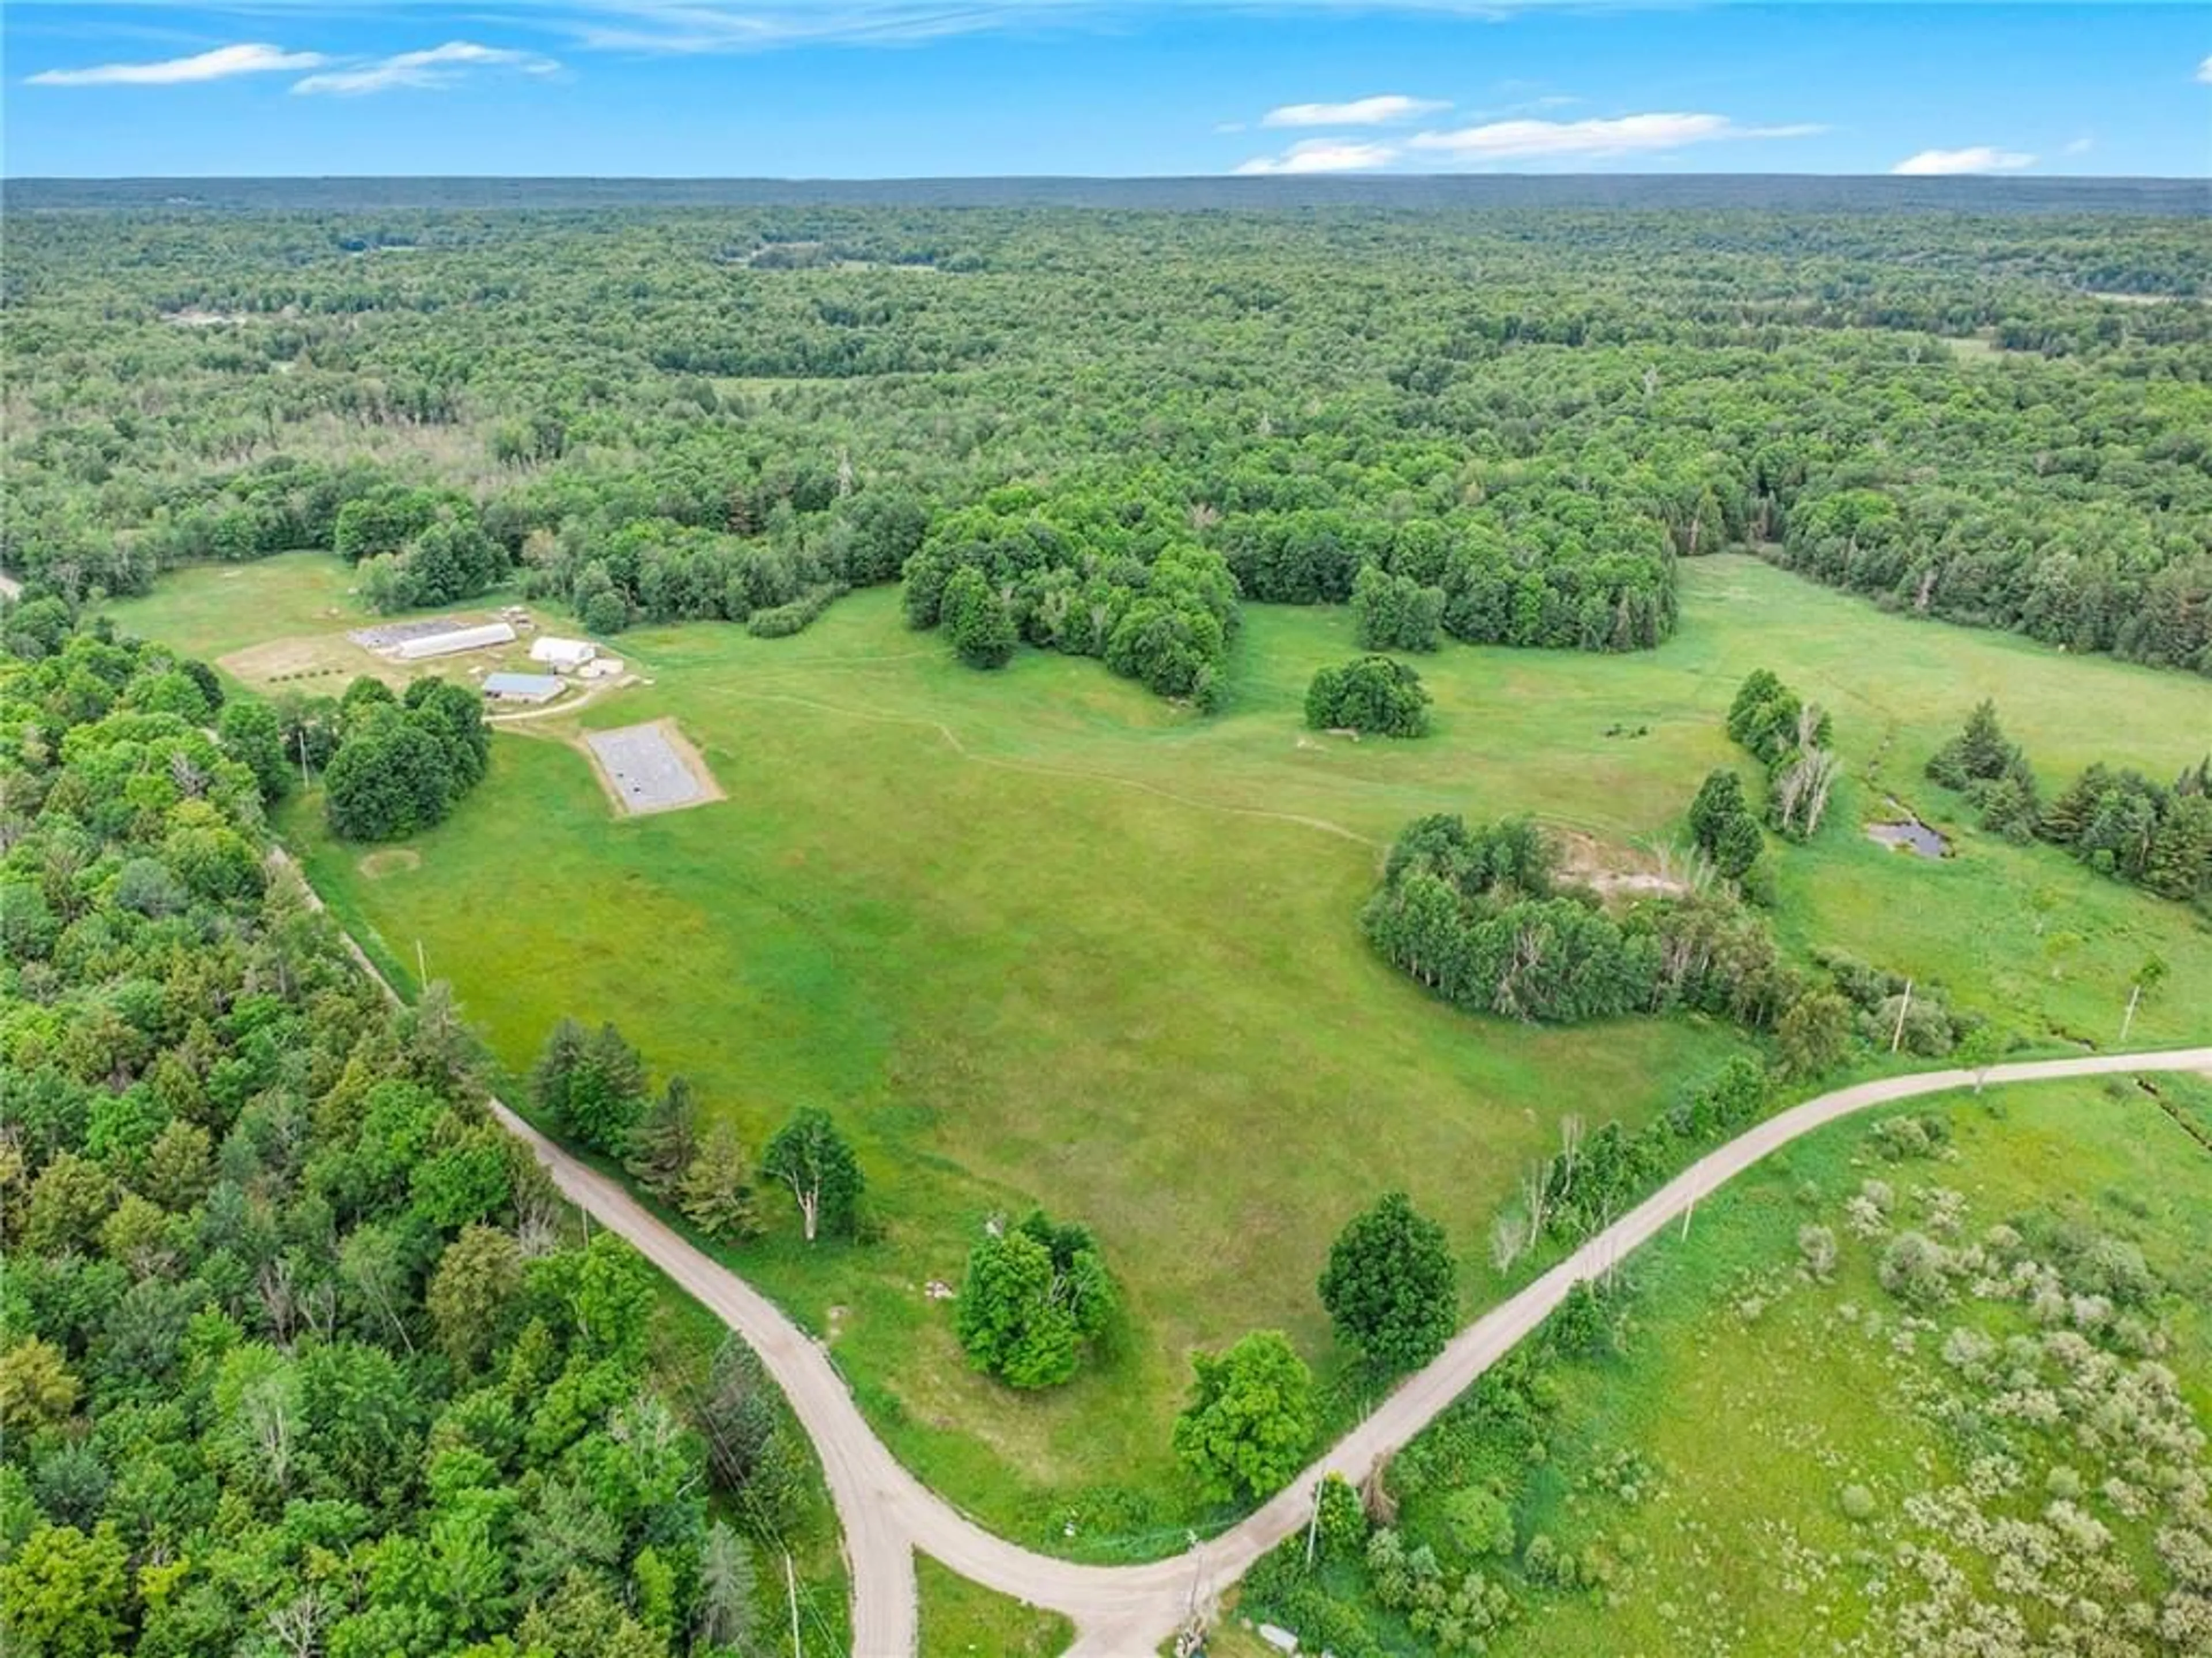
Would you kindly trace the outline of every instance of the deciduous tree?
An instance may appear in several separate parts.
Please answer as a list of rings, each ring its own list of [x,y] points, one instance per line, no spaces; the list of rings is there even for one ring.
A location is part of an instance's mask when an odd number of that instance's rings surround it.
[[[1442,1227],[1414,1210],[1406,1193],[1392,1191],[1347,1224],[1334,1243],[1317,1287],[1338,1336],[1384,1370],[1416,1369],[1442,1351],[1456,1325],[1455,1266]]]
[[[800,1216],[804,1237],[810,1244],[822,1236],[851,1236],[855,1230],[864,1181],[853,1151],[826,1112],[810,1107],[799,1108],[769,1143],[763,1159],[763,1175],[790,1189]]]
[[[1310,1371],[1279,1332],[1261,1331],[1249,1334],[1220,1355],[1194,1354],[1195,1381],[1189,1402],[1176,1424],[1172,1442],[1180,1458],[1210,1494],[1221,1498],[1265,1497],[1296,1473],[1308,1451],[1315,1429]]]

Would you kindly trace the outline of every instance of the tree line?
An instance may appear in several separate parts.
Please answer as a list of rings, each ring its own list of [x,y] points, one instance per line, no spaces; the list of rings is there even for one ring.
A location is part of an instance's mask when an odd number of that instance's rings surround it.
[[[633,619],[723,618],[769,635],[805,624],[842,590],[896,579],[931,529],[1013,486],[1146,503],[1256,601],[1345,602],[1369,568],[1394,579],[1373,641],[1415,649],[1434,631],[1472,641],[1613,651],[1654,645],[1674,626],[1673,558],[1744,546],[1902,608],[2175,665],[2204,667],[2212,337],[2201,303],[2125,307],[2083,290],[2136,280],[2177,295],[2200,285],[2202,260],[2161,221],[2014,219],[1995,243],[1985,222],[1944,215],[1794,214],[1771,222],[1689,210],[1620,218],[1586,211],[1092,216],[1065,211],[788,208],[693,212],[29,215],[16,227],[3,362],[19,390],[0,566],[76,605],[138,591],[169,564],[319,546],[353,561],[372,604],[451,604],[509,578],[585,611],[598,633]],[[1125,671],[1188,696],[1214,655],[1202,604],[1152,592],[1108,538],[1085,531],[1065,556],[1070,598],[1022,594],[1022,572],[986,572],[1002,604],[1091,608],[1161,599],[1117,652]],[[1013,617],[1024,640],[1105,656],[1095,620],[1062,628]],[[830,246],[877,250],[853,260],[754,255]]]
[[[752,1160],[727,1121],[703,1120],[688,1078],[673,1075],[659,1090],[653,1089],[643,1059],[610,1022],[594,1031],[567,1017],[551,1029],[529,1077],[530,1098],[556,1133],[589,1151],[619,1159],[647,1191],[676,1206],[701,1232],[721,1242],[742,1242],[763,1230],[754,1180],[789,1194],[805,1243],[859,1236],[866,1181],[852,1146],[827,1112],[817,1107],[799,1106]]]
[[[1823,821],[1832,789],[1841,775],[1841,762],[1832,748],[1832,722],[1826,712],[1789,689],[1770,671],[1761,669],[1748,675],[1734,698],[1726,720],[1729,735],[1765,764],[1769,776],[1765,812],[1767,824],[1786,839],[1802,841],[1811,838]],[[1731,848],[1731,856],[1741,850],[1740,844]],[[1716,803],[1707,802],[1709,814]]]
[[[1940,747],[1926,765],[1927,776],[1966,797],[1981,826],[2021,843],[2039,838],[2057,845],[2093,869],[2177,902],[2212,909],[2212,756],[2185,768],[2167,785],[2131,769],[2094,762],[2063,792],[2045,803],[2033,768],[2020,746],[2005,737],[1994,702],[1985,700],[1972,711],[1963,731]]]

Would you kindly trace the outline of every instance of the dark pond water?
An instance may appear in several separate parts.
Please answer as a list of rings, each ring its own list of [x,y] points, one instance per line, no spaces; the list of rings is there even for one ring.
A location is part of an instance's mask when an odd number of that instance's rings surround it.
[[[1945,837],[1910,815],[1903,821],[1868,825],[1867,833],[1871,839],[1896,849],[1903,849],[1918,856],[1939,859],[1948,855],[1949,843]]]

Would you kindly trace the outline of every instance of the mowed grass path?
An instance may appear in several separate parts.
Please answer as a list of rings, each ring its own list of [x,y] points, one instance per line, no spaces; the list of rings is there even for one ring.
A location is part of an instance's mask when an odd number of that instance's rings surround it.
[[[680,1069],[757,1142],[799,1102],[830,1105],[860,1138],[886,1236],[865,1250],[804,1252],[781,1235],[746,1254],[745,1269],[832,1342],[874,1416],[924,1476],[1004,1527],[1067,1547],[1188,1516],[1166,1448],[1191,1349],[1274,1325],[1327,1361],[1313,1278],[1341,1221],[1392,1185],[1444,1219],[1464,1257],[1470,1309],[1495,1293],[1482,1245],[1491,1216],[1565,1113],[1641,1121],[1739,1043],[1728,1029],[1670,1020],[1547,1032],[1466,1017],[1431,1001],[1367,952],[1356,924],[1388,838],[1419,811],[1534,812],[1621,841],[1668,839],[1702,772],[1735,761],[1720,719],[1741,675],[1767,665],[1835,709],[1846,758],[1930,808],[1918,766],[1981,695],[1993,694],[2053,781],[2098,755],[2172,772],[2212,738],[2212,690],[2201,682],[1890,616],[1741,558],[1687,566],[1683,630],[1662,652],[1622,658],[1451,648],[1420,664],[1437,698],[1437,734],[1420,744],[1346,743],[1303,733],[1297,713],[1312,669],[1353,649],[1342,613],[1249,608],[1231,713],[1196,721],[1086,663],[1027,653],[996,676],[960,669],[935,637],[907,633],[890,590],[848,598],[799,638],[764,642],[724,626],[637,631],[619,647],[656,681],[584,712],[592,726],[673,714],[706,753],[729,800],[702,810],[617,823],[559,720],[499,740],[492,777],[451,823],[415,841],[421,864],[371,877],[302,810],[285,820],[319,888],[395,962],[411,968],[417,938],[510,1067],[522,1070],[556,1017],[614,1017],[662,1073]],[[2174,970],[2136,1022],[2139,1041],[2189,1035],[2187,1010],[2212,1005],[2212,951],[2181,911],[2094,878],[2049,848],[2009,849],[1970,835],[1960,859],[1917,865],[1859,836],[1856,783],[1819,847],[1783,853],[1783,928],[1948,984],[2023,1029],[2116,1030],[2124,978],[2155,950]],[[1049,1399],[1012,1395],[964,1370],[930,1280],[957,1284],[968,1243],[988,1214],[1036,1202],[1097,1228],[1128,1299],[1128,1327],[1103,1363]],[[198,650],[249,625],[208,583],[251,594],[250,577],[187,571],[126,614],[133,626]],[[1086,1490],[1110,1484],[1160,1496],[1152,1517],[1114,1514]],[[2042,950],[2038,921],[2084,939],[2060,958]],[[2027,902],[2047,888],[2061,922]]]
[[[1871,1120],[1841,1122],[1799,1144],[1701,1206],[1687,1247],[1669,1232],[1631,1266],[1638,1284],[1626,1357],[1561,1368],[1563,1401],[1532,1525],[1571,1549],[1600,1534],[1632,1533],[1641,1546],[1633,1591],[1619,1597],[1557,1596],[1500,1650],[1563,1658],[1706,1649],[1668,1614],[1669,1606],[1746,1658],[1785,1658],[1863,1631],[1869,1608],[1860,1552],[1875,1546],[1843,1515],[1838,1494],[1847,1482],[1869,1485],[1892,1513],[1904,1494],[1958,1481],[1990,1444],[1903,1407],[1884,1346],[1837,1315],[1843,1303],[1880,1310],[1893,1328],[1900,1307],[1877,1286],[1873,1266],[1882,1246],[1854,1240],[1841,1223],[1842,1201],[1866,1178],[1957,1189],[1969,1199],[1966,1237],[2039,1211],[2136,1242],[2168,1290],[2160,1311],[2173,1346],[2162,1357],[2201,1418],[2212,1404],[2212,1157],[2130,1079],[2039,1084],[1937,1102],[1952,1128],[1956,1159],[1889,1163],[1866,1148]],[[1599,1500],[1580,1513],[1570,1489],[1595,1462],[1631,1447],[1658,1467],[1658,1497],[1636,1512]],[[1844,1241],[1834,1286],[1773,1294],[1797,1266],[1799,1227],[1817,1218]],[[1811,1591],[1778,1592],[1808,1559],[1833,1564]],[[2026,1507],[2040,1506],[2040,1477],[2031,1468]]]

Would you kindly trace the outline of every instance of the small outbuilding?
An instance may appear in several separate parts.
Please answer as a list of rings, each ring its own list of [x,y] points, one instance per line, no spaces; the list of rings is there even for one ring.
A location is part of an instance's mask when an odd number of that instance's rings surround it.
[[[563,688],[562,680],[555,676],[501,671],[491,673],[483,679],[482,689],[484,695],[490,700],[538,704],[545,702],[558,695]]]
[[[460,627],[405,638],[398,642],[392,653],[398,660],[410,661],[513,643],[518,637],[513,626],[502,621]]]
[[[580,671],[597,656],[598,647],[590,641],[544,635],[533,640],[530,652],[532,660],[550,666],[557,674]]]

